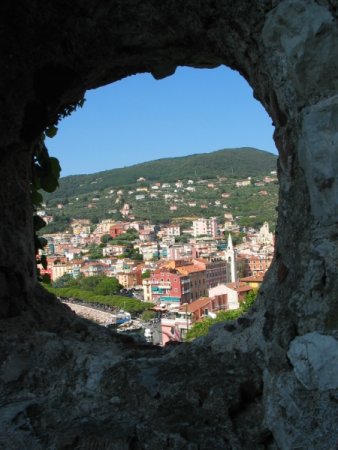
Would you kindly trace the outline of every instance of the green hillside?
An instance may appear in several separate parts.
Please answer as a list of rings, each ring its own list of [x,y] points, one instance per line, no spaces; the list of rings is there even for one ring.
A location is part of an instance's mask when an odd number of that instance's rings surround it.
[[[106,189],[130,185],[136,183],[138,178],[142,177],[151,182],[159,181],[164,182],[190,179],[212,179],[218,176],[230,176],[239,178],[259,176],[276,169],[276,156],[270,153],[252,148],[242,148],[238,149],[225,149],[209,153],[191,155],[185,157],[165,158],[135,165],[128,167],[110,170],[87,175],[77,175],[61,178],[59,190],[48,196],[49,199],[62,199],[70,196],[83,194]]]
[[[217,216],[222,223],[226,213],[232,213],[241,226],[260,226],[266,219],[274,228],[278,193],[278,181],[264,183],[264,177],[276,170],[277,157],[267,152],[251,148],[230,149],[178,158],[168,158],[144,163],[125,168],[106,171],[88,175],[69,176],[61,179],[60,187],[55,193],[45,195],[46,211],[55,219],[43,232],[52,232],[67,229],[70,219],[88,218],[94,223],[106,218],[122,220],[121,208],[127,203],[135,220],[149,220],[159,223],[190,220],[194,218]],[[251,178],[251,185],[237,188],[236,181]],[[183,183],[177,184],[178,179]]]

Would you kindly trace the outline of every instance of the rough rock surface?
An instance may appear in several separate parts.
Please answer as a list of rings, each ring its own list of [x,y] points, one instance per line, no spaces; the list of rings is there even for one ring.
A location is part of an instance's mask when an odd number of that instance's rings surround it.
[[[337,201],[338,145],[338,2],[334,0],[176,0],[161,2],[154,0],[75,0],[68,2],[28,0],[16,1],[3,0],[0,6],[0,159],[1,185],[0,250],[0,448],[9,449],[281,449],[332,450],[338,445],[337,333],[338,329],[338,205]],[[276,143],[280,153],[278,174],[280,189],[275,260],[262,287],[256,309],[249,317],[230,326],[219,325],[205,338],[188,345],[162,350],[141,347],[78,319],[66,308],[36,287],[32,238],[31,204],[29,198],[32,149],[41,132],[70,104],[80,99],[86,89],[97,87],[135,73],[148,72],[159,78],[173,74],[177,66],[213,67],[224,64],[239,71],[248,81],[274,122]]]

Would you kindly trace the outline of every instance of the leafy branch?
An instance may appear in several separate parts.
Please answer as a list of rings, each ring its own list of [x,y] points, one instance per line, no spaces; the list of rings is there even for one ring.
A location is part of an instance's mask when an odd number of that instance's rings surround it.
[[[83,106],[85,99],[81,98],[77,103],[65,106],[63,110],[58,114],[55,123],[47,127],[45,131],[35,145],[32,161],[32,171],[31,196],[34,212],[42,206],[43,198],[41,190],[50,193],[55,191],[59,185],[59,180],[61,171],[61,167],[58,159],[49,155],[45,142],[46,137],[52,138],[56,135],[58,130],[57,125],[59,121],[68,116],[78,108]],[[36,214],[33,217],[34,240],[36,260],[37,265],[41,264],[45,270],[47,267],[46,255],[39,255],[39,250],[43,249],[47,243],[45,239],[38,236],[38,232],[47,224],[41,217]],[[41,277],[39,269],[37,268],[38,277],[39,281],[48,281],[46,276]]]

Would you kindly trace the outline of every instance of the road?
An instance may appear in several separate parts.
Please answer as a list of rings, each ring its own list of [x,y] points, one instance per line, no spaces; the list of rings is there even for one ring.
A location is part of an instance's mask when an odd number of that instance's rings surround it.
[[[78,315],[85,318],[96,322],[102,325],[110,324],[115,322],[115,316],[111,313],[102,311],[86,306],[79,305],[74,303],[67,302],[63,302],[68,306]]]

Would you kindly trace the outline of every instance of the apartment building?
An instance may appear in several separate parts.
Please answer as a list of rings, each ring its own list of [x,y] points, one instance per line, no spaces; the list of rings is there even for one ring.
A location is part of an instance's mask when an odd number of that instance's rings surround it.
[[[193,221],[192,229],[193,233],[193,236],[196,237],[203,235],[210,236],[214,238],[217,236],[218,229],[217,222],[217,218],[213,217],[209,219],[201,218]]]
[[[227,279],[227,262],[220,257],[213,257],[209,256],[211,257],[193,259],[192,261],[194,265],[205,271],[206,284],[206,288],[209,289],[219,284],[226,283]]]

